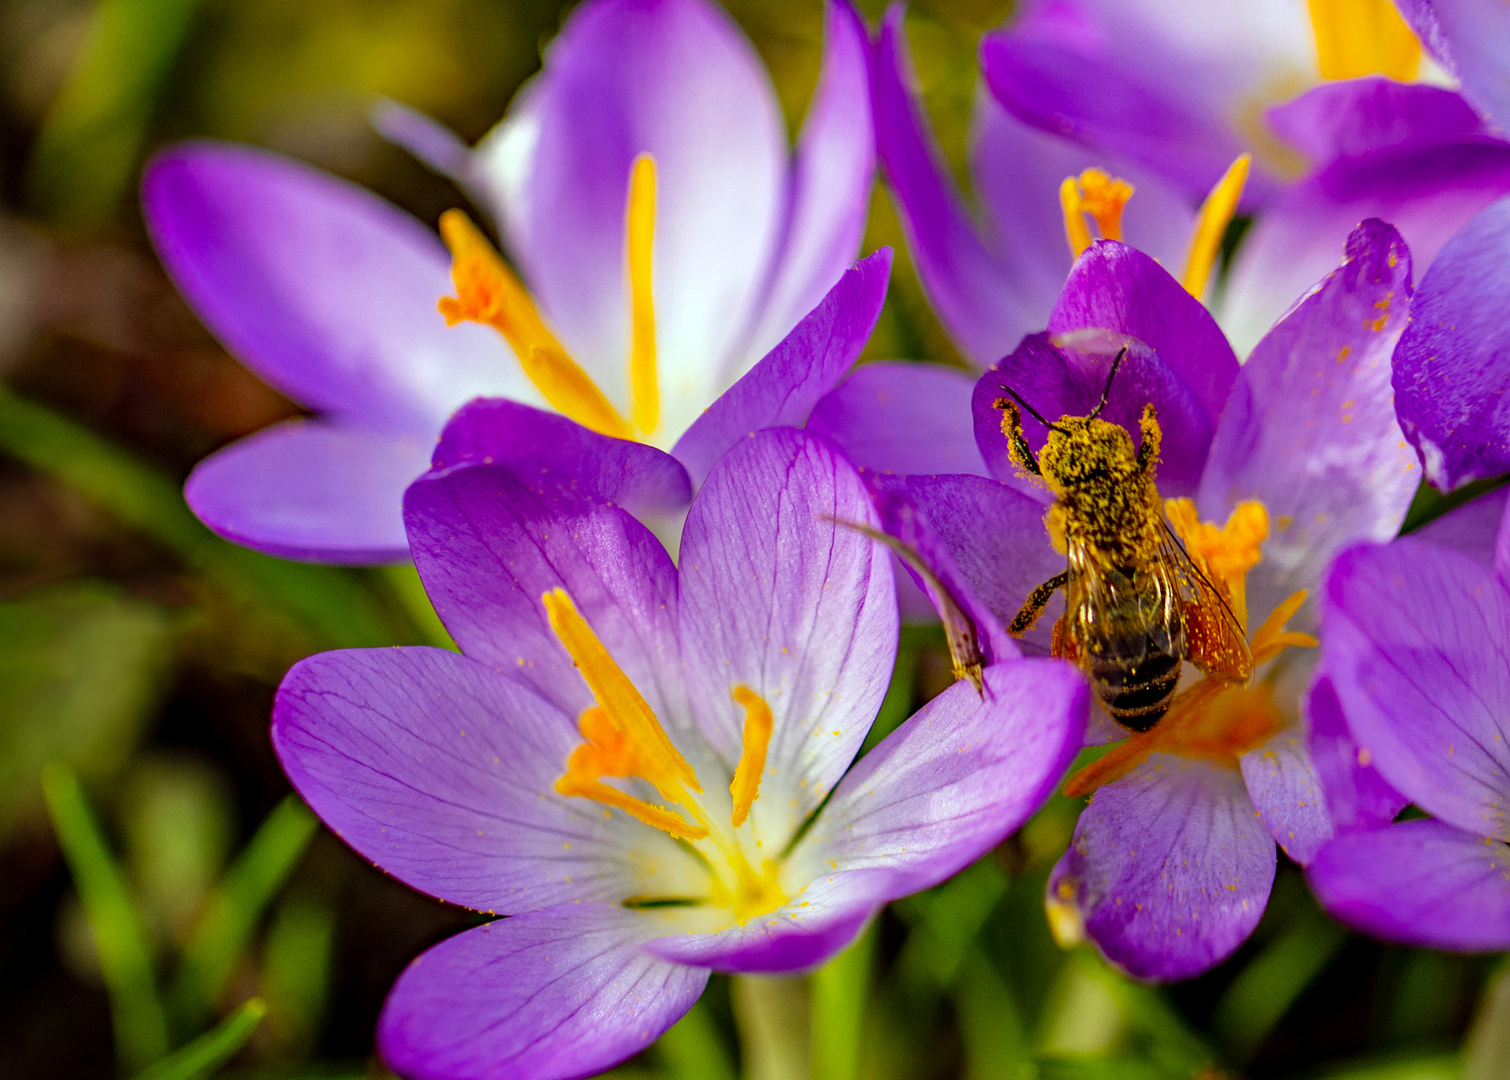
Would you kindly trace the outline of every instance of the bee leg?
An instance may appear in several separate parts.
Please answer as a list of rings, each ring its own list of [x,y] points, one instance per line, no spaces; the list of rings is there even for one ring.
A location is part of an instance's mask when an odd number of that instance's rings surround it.
[[[1072,663],[1079,663],[1080,652],[1073,639],[1066,635],[1064,629],[1064,616],[1062,616],[1054,624],[1051,640],[1051,657],[1065,659]]]
[[[1024,435],[1020,414],[1017,404],[1008,397],[997,398],[993,405],[1003,412],[1002,430],[1009,443],[1009,454],[1013,464],[1024,471],[1033,475],[1042,475],[1031,448]]]
[[[1008,633],[1014,636],[1020,636],[1032,628],[1057,590],[1063,587],[1068,581],[1068,570],[1043,583],[1034,589],[1008,628]]]
[[[1146,475],[1152,475],[1159,461],[1162,436],[1162,432],[1157,420],[1155,407],[1151,401],[1145,407],[1142,413],[1140,423],[1141,440],[1136,459],[1138,470]]]

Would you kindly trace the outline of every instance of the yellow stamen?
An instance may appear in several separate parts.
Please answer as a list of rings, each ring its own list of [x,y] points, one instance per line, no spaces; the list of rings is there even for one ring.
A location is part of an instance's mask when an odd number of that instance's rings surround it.
[[[1114,179],[1101,169],[1084,170],[1078,177],[1068,177],[1061,183],[1060,196],[1067,238],[1075,258],[1083,253],[1093,241],[1083,215],[1088,214],[1095,220],[1102,239],[1117,240],[1122,239],[1121,218],[1125,205],[1134,193],[1133,185],[1119,178]]]
[[[555,409],[596,432],[620,438],[632,438],[632,429],[594,383],[570,357],[544,323],[528,293],[477,227],[460,210],[447,210],[440,219],[441,233],[453,256],[452,276],[458,296],[442,298],[437,306],[451,326],[467,320],[492,326],[504,336],[517,356],[526,375]]]
[[[1278,605],[1253,636],[1250,643],[1255,667],[1277,656],[1287,647],[1316,647],[1320,644],[1315,637],[1301,632],[1284,630],[1284,625],[1303,604],[1307,596],[1307,590],[1299,590]]]
[[[1422,54],[1421,44],[1390,0],[1308,0],[1318,54],[1320,73],[1324,79],[1348,79],[1380,73],[1403,82],[1416,77]]]
[[[1202,296],[1220,247],[1224,234],[1236,211],[1249,171],[1251,156],[1244,153],[1238,157],[1211,191],[1202,206],[1192,239],[1183,284],[1187,291],[1198,299]]]
[[[742,825],[758,795],[773,727],[773,718],[769,706],[749,688],[742,685],[734,688],[732,692],[733,699],[745,708],[746,714],[743,732],[743,750],[731,784],[731,793],[733,800],[732,823],[736,828]]]
[[[634,162],[627,214],[627,254],[631,301],[632,328],[630,366],[630,380],[633,422],[642,433],[652,433],[659,424],[659,406],[655,317],[652,286],[652,255],[656,194],[656,172],[654,160],[648,155],[642,155]]]
[[[1200,521],[1193,502],[1187,498],[1166,500],[1165,508],[1170,524],[1185,546],[1187,553],[1213,584],[1222,589],[1240,627],[1246,628],[1247,619],[1245,585],[1247,573],[1261,561],[1261,545],[1269,533],[1268,514],[1262,503],[1253,501],[1241,503],[1232,511],[1225,526],[1219,529],[1214,524]]]

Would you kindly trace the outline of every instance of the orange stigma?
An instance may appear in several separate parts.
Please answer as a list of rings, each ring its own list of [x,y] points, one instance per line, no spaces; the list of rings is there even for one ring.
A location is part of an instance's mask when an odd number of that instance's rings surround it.
[[[1106,172],[1093,168],[1083,171],[1078,177],[1068,177],[1061,183],[1060,196],[1067,239],[1075,258],[1084,253],[1093,240],[1084,217],[1088,215],[1095,221],[1101,239],[1122,240],[1121,219],[1125,205],[1135,192],[1133,186],[1123,179],[1110,177]]]

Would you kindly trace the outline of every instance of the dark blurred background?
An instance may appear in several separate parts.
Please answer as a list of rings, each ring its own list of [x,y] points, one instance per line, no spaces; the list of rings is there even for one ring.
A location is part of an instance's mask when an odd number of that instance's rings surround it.
[[[375,1016],[391,980],[416,952],[476,918],[408,890],[362,862],[293,804],[266,737],[273,689],[290,663],[326,647],[438,640],[411,570],[301,568],[231,549],[196,526],[176,494],[191,466],[210,451],[299,410],[229,358],[176,295],[146,242],[134,191],[143,161],[162,143],[193,136],[238,140],[285,152],[368,186],[429,223],[464,197],[372,131],[367,113],[384,96],[425,111],[475,141],[498,120],[572,5],[527,0],[0,0],[0,1078],[129,1076],[158,1049],[183,1044],[255,996],[268,1007],[227,1076],[384,1076],[371,1051]],[[1252,942],[1210,976],[1164,991],[1123,981],[1085,949],[1062,953],[1050,941],[1041,905],[1044,876],[1067,842],[1078,807],[1060,798],[1007,845],[952,883],[894,906],[852,953],[810,981],[732,983],[718,978],[693,1016],[621,1075],[796,1080],[807,1073],[760,1034],[760,1023],[785,1015],[811,1040],[814,1078],[1317,1077],[1427,1080],[1462,1075],[1459,1047],[1484,1002],[1468,1063],[1469,1077],[1501,1076],[1506,991],[1484,995],[1498,961],[1384,947],[1346,934],[1317,911],[1294,867],[1282,866],[1270,911]],[[927,104],[961,182],[979,34],[1009,14],[1002,0],[918,0],[908,25]],[[791,131],[799,125],[820,64],[822,10],[817,0],[739,0],[728,5],[770,69]],[[865,356],[959,362],[916,287],[892,205],[878,187],[865,249],[891,243],[901,256],[886,314]],[[908,629],[882,730],[947,684],[949,667],[934,633]],[[159,1014],[130,1016],[132,995],[155,995]],[[111,1036],[124,1025],[139,1034],[135,1051]]]

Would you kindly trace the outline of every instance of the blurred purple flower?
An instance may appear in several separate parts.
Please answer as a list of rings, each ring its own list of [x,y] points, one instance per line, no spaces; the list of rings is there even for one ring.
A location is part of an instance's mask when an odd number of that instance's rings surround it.
[[[1328,695],[1330,767],[1322,770],[1324,789],[1333,813],[1349,825],[1316,854],[1307,877],[1322,906],[1338,918],[1376,936],[1408,944],[1473,952],[1510,950],[1510,747],[1510,590],[1510,521],[1502,520],[1491,566],[1461,550],[1451,550],[1412,536],[1381,546],[1360,546],[1341,554],[1328,574],[1322,595],[1323,654],[1318,689]],[[1427,820],[1392,821],[1407,802],[1433,815]]]
[[[1000,842],[1047,797],[1080,744],[1087,701],[1083,682],[1064,664],[1014,658],[985,668],[981,695],[969,684],[948,689],[851,768],[888,686],[898,630],[889,558],[854,526],[875,527],[875,514],[858,472],[824,438],[788,428],[746,437],[712,471],[687,517],[678,566],[637,519],[554,479],[526,482],[517,471],[472,463],[432,471],[408,489],[404,508],[416,563],[439,613],[465,654],[419,648],[324,653],[297,664],[278,691],[273,743],[296,789],[344,841],[398,879],[449,902],[505,916],[428,950],[397,981],[380,1020],[379,1045],[390,1066],[407,1077],[589,1076],[641,1050],[694,1004],[711,971],[768,972],[810,968],[842,949],[887,900],[939,883]]]
[[[1394,418],[1388,360],[1407,319],[1411,294],[1411,258],[1396,230],[1368,220],[1349,237],[1344,262],[1297,302],[1240,367],[1209,312],[1147,255],[1117,241],[1096,241],[1076,263],[1043,333],[1032,336],[980,379],[975,396],[976,438],[996,479],[952,476],[891,478],[880,482],[887,527],[897,535],[900,516],[942,554],[962,605],[980,604],[1007,623],[1034,588],[1066,567],[1044,528],[1045,492],[1015,473],[994,403],[1009,385],[1044,416],[1087,415],[1101,393],[1111,353],[1129,347],[1103,416],[1134,431],[1145,403],[1153,402],[1163,434],[1160,493],[1193,497],[1187,516],[1233,524],[1225,537],[1209,526],[1187,536],[1226,554],[1256,556],[1266,533],[1261,562],[1233,578],[1257,624],[1299,590],[1313,589],[1334,553],[1358,539],[1385,540],[1396,534],[1421,475]],[[1308,651],[1291,651],[1260,672],[1251,688],[1233,688],[1177,721],[1174,711],[1147,735],[1129,739],[1070,782],[1073,789],[1096,792],[1050,882],[1049,910],[1062,936],[1088,935],[1108,958],[1136,977],[1165,980],[1197,975],[1229,955],[1251,932],[1265,907],[1275,868],[1275,841],[1302,865],[1333,832],[1302,737],[1301,703],[1314,661]],[[1058,600],[1024,643],[1047,652]],[[1098,712],[1093,741],[1105,742],[1128,734]],[[1026,433],[1036,453],[1046,433],[1030,420]],[[1314,629],[1312,605],[1296,616],[1298,631]]]
[[[1126,208],[1125,238],[1172,268],[1185,263],[1196,207],[1240,152],[1256,157],[1243,208],[1255,215],[1219,297],[1218,316],[1240,354],[1248,350],[1300,292],[1325,273],[1358,221],[1373,216],[1394,223],[1424,267],[1457,228],[1510,187],[1510,146],[1459,96],[1443,89],[1371,76],[1317,85],[1317,39],[1303,5],[1259,0],[1218,4],[1185,0],[1035,0],[981,42],[981,65],[988,91],[978,95],[971,135],[971,170],[980,207],[967,210],[928,129],[909,70],[901,6],[894,6],[882,27],[871,79],[878,152],[899,203],[921,278],[942,321],[964,352],[985,367],[1045,320],[1071,263],[1057,194],[1061,180],[1094,166],[1130,181],[1137,192]],[[1405,73],[1414,65],[1390,52],[1403,44],[1419,53],[1402,24],[1359,69]]]
[[[720,392],[742,377],[822,300],[854,258],[863,230],[873,166],[865,26],[847,0],[829,3],[823,74],[794,157],[789,151],[774,93],[754,51],[725,14],[704,0],[591,0],[577,9],[549,50],[544,71],[519,96],[505,119],[475,152],[410,114],[389,110],[387,125],[452,169],[491,213],[539,312],[570,360],[612,406],[628,416],[632,310],[653,310],[651,384],[659,401],[652,424],[635,436],[669,450]],[[263,431],[208,458],[191,476],[185,495],[206,524],[239,543],[287,557],[354,563],[400,559],[407,551],[399,508],[404,487],[424,471],[444,421],[460,404],[484,395],[545,407],[549,393],[497,334],[476,324],[448,327],[435,305],[453,290],[451,259],[429,229],[366,191],[288,160],[242,147],[189,143],[158,156],[143,179],[143,203],[149,230],[167,269],[194,308],[234,355],[317,416]],[[626,282],[627,205],[635,163],[647,156],[654,166],[639,218],[647,234],[629,260],[643,270],[643,296]],[[686,502],[687,481],[668,468],[659,501]]]

